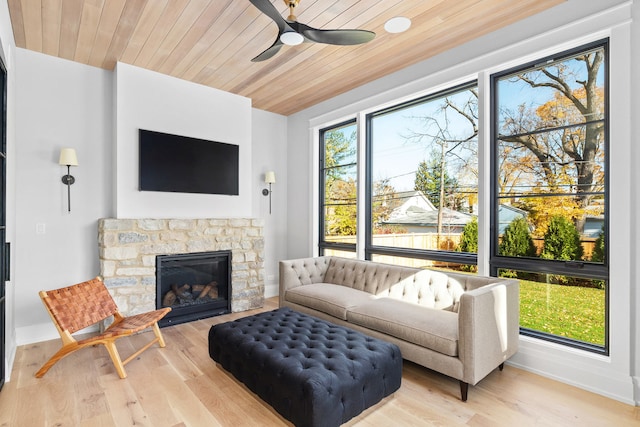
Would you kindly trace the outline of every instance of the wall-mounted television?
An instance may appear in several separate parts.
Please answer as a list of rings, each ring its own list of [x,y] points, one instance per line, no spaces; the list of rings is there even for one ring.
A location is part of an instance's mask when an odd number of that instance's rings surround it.
[[[230,144],[139,129],[139,191],[148,191],[172,192],[235,195],[239,195],[239,146]]]

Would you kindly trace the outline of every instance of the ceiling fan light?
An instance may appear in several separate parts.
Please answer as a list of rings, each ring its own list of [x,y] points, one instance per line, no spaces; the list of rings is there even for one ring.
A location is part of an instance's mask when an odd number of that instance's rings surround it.
[[[384,26],[385,30],[389,33],[401,33],[409,29],[411,25],[411,20],[406,17],[399,16],[390,19],[386,22]]]
[[[304,40],[304,37],[300,34],[296,32],[290,31],[286,32],[284,32],[280,37],[280,41],[286,45],[293,46],[301,44]]]

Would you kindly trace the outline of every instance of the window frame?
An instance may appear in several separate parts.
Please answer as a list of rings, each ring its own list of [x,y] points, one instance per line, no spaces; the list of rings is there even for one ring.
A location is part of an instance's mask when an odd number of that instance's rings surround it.
[[[602,355],[609,356],[610,348],[609,334],[610,322],[610,226],[610,102],[610,38],[605,38],[549,55],[489,75],[490,87],[489,91],[490,137],[490,161],[489,272],[490,276],[498,276],[498,269],[505,269],[541,273],[555,274],[573,277],[605,281],[605,317],[604,346],[584,342],[527,328],[520,326],[520,335],[527,336]],[[604,177],[604,227],[606,256],[602,264],[585,261],[548,260],[539,258],[511,257],[498,254],[499,206],[498,182],[499,172],[498,149],[498,131],[497,126],[499,111],[497,83],[502,77],[538,67],[544,64],[570,58],[584,52],[602,47],[604,54],[604,131],[605,166]]]
[[[318,211],[319,215],[318,230],[318,250],[320,256],[324,256],[326,250],[332,250],[357,253],[357,243],[351,244],[327,241],[325,238],[326,234],[325,229],[326,222],[325,221],[326,194],[325,187],[326,182],[325,177],[325,158],[326,154],[325,143],[325,134],[335,129],[351,125],[356,125],[356,130],[358,123],[356,118],[352,118],[329,126],[324,127],[319,130],[319,145],[318,182],[319,200]],[[358,167],[358,145],[356,139],[356,145],[355,166]],[[356,192],[356,212],[358,208],[358,192]],[[357,240],[358,229],[356,229],[356,238]]]
[[[371,260],[374,255],[385,255],[433,261],[478,266],[478,253],[472,253],[427,249],[404,248],[373,245],[373,226],[372,222],[373,214],[373,193],[372,189],[373,185],[373,142],[372,121],[376,116],[380,116],[404,109],[453,94],[473,87],[478,88],[479,84],[478,79],[473,79],[468,81],[450,86],[429,94],[411,99],[391,106],[367,113],[365,117],[365,154],[366,158],[365,177],[365,246],[364,251],[366,260]]]

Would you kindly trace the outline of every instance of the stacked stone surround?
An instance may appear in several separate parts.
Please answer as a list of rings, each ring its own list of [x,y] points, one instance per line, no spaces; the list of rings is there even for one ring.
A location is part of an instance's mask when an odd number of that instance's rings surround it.
[[[99,219],[98,234],[101,276],[122,313],[128,315],[156,309],[156,274],[155,265],[156,255],[193,253],[223,250],[232,250],[231,311],[235,312],[258,308],[264,306],[264,253],[263,220],[239,218],[227,219],[116,219]]]

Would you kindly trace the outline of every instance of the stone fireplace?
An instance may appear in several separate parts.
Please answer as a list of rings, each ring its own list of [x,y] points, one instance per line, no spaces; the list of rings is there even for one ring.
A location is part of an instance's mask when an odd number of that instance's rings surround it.
[[[242,218],[222,219],[115,219],[110,218],[99,220],[98,234],[101,276],[123,314],[128,315],[156,309],[158,299],[156,288],[156,257],[179,254],[193,254],[215,251],[231,251],[231,284],[229,293],[231,312],[237,312],[262,307],[264,303],[264,259],[263,220]]]

